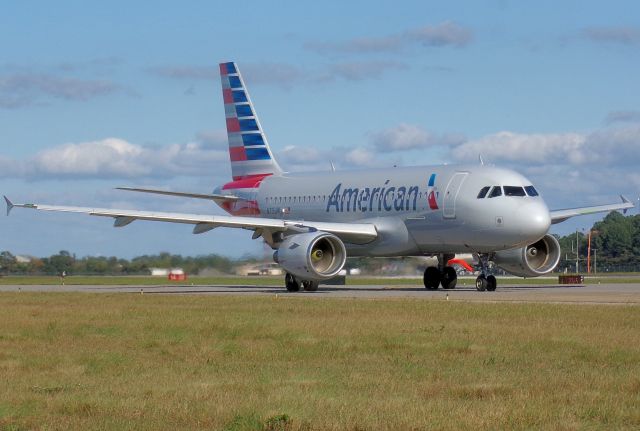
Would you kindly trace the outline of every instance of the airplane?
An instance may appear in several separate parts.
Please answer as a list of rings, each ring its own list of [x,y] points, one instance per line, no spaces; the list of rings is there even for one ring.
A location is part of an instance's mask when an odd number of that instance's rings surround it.
[[[211,200],[230,215],[208,215],[48,205],[44,204],[14,204],[5,196],[8,216],[13,207],[47,211],[71,212],[114,218],[114,227],[124,227],[137,220],[192,224],[194,234],[201,234],[219,227],[240,228],[253,231],[253,239],[262,238],[274,251],[273,259],[286,271],[284,283],[287,291],[316,291],[321,281],[335,277],[344,266],[348,256],[388,257],[411,256],[436,256],[438,264],[425,269],[423,279],[425,289],[455,289],[458,272],[452,267],[456,254],[472,253],[482,268],[475,282],[477,291],[494,291],[497,286],[496,277],[488,273],[489,261],[516,276],[535,277],[551,272],[559,262],[561,251],[557,239],[549,233],[550,226],[579,215],[630,209],[634,206],[624,195],[621,203],[550,211],[531,181],[515,171],[483,164],[402,167],[293,173],[285,172],[275,159],[236,62],[224,62],[219,65],[227,129],[232,180],[208,193],[193,193],[134,187],[117,187],[126,191]]]

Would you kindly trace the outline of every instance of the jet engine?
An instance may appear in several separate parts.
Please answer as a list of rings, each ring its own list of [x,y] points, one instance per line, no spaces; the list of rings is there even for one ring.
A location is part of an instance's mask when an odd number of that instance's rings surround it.
[[[560,246],[557,240],[554,236],[547,234],[541,239],[534,243],[521,248],[507,250],[496,252],[493,258],[494,263],[506,271],[514,275],[525,277],[535,277],[546,274],[554,269],[557,265],[559,261],[561,252]]]
[[[335,277],[343,267],[346,261],[346,249],[342,241],[335,235],[324,232],[310,232],[291,235],[285,238],[280,245],[278,250],[274,254],[274,261],[280,264],[286,271],[303,280],[319,281]]]

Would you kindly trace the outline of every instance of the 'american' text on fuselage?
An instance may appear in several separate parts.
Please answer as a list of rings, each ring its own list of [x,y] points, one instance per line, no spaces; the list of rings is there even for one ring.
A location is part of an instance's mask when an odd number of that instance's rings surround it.
[[[328,200],[326,211],[345,212],[399,211],[417,210],[417,201],[419,190],[419,186],[394,186],[388,187],[390,180],[386,180],[383,186],[370,188],[370,187],[359,188],[355,187],[342,188],[342,183],[338,184],[331,193]]]

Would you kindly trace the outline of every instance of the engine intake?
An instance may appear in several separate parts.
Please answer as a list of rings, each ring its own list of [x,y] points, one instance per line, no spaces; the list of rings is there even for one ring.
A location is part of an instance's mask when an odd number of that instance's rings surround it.
[[[543,238],[536,242],[525,247],[514,249],[496,252],[493,259],[494,263],[506,271],[517,276],[528,277],[535,277],[546,274],[553,270],[559,262],[561,251],[560,246],[557,240],[554,236],[547,234]]]
[[[278,263],[288,272],[301,279],[318,281],[335,277],[343,267],[346,261],[346,249],[342,241],[335,235],[324,232],[310,232],[292,235],[285,238],[280,245],[279,249],[274,253],[274,261]]]

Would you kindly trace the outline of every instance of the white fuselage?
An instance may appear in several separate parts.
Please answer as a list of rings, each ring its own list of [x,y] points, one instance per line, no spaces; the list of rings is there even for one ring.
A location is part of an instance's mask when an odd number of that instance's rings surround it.
[[[228,192],[255,201],[261,217],[330,222],[372,222],[376,227],[380,236],[374,241],[365,245],[346,244],[350,256],[398,256],[469,252],[483,253],[519,247],[535,242],[547,233],[550,225],[549,211],[542,198],[534,193],[524,193],[517,191],[532,186],[530,181],[514,171],[480,165],[446,166],[414,167],[276,175],[265,177],[256,188],[216,190],[221,193]],[[500,187],[501,196],[489,197],[494,187]],[[490,187],[487,196],[479,199],[478,194],[485,187]],[[513,195],[504,195],[508,189]]]

